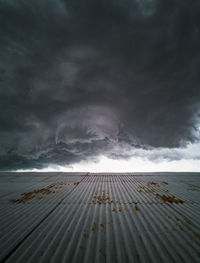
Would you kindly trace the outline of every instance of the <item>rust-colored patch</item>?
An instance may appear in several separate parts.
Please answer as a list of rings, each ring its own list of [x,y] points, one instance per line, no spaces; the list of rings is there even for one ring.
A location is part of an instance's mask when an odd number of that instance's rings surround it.
[[[170,190],[164,189],[161,191],[168,193],[169,191]]]
[[[174,196],[164,195],[156,194],[155,197],[159,199],[161,199],[165,202],[173,203],[182,204],[185,202],[183,201],[182,200],[177,198]]]
[[[193,191],[200,191],[200,188],[192,185],[190,186],[188,186],[188,190]]]
[[[196,225],[191,222],[192,221],[187,218],[179,218],[175,216],[176,221],[179,222],[186,223],[194,227],[196,227]]]
[[[113,204],[113,200],[110,199],[109,194],[110,193],[105,194],[105,192],[103,189],[102,194],[96,194],[93,196],[93,200],[92,200],[94,204],[98,203],[99,204],[105,203],[107,202],[111,204],[112,202]]]
[[[183,231],[187,233],[187,235],[199,245],[200,243],[199,241],[200,235],[198,230],[198,233],[195,229],[195,228],[199,230],[199,227],[192,222],[192,221],[185,217],[176,217],[178,216],[173,217],[169,215],[167,217],[171,220],[173,221],[175,218],[176,222],[175,223],[178,228]]]
[[[135,205],[134,209],[135,207],[135,211],[139,211],[139,209],[137,205]]]
[[[142,185],[138,185],[137,187],[137,189],[138,187],[137,192],[142,193],[144,193],[156,195],[158,191],[161,192],[167,193],[170,191],[167,189],[165,189],[161,186],[166,185],[168,185],[168,183],[164,181],[157,183],[159,182],[150,181],[148,182],[147,182],[146,186]]]
[[[94,231],[96,230],[96,223],[94,222],[91,227],[91,230]]]
[[[153,186],[160,187],[159,183],[152,181],[151,181],[147,183],[147,186]]]
[[[102,227],[103,229],[104,225],[103,222],[102,224],[101,222],[100,227]]]
[[[139,185],[138,186],[137,192],[142,193],[154,193],[155,191],[155,190],[151,188],[152,189],[145,187],[147,186]]]
[[[192,221],[186,218],[184,218],[185,222],[190,225],[194,227],[197,227],[194,223],[190,222]]]
[[[20,198],[16,199],[9,200],[11,201],[9,202],[16,203],[25,203],[35,198],[36,199],[40,200],[44,198],[45,195],[47,195],[55,193],[55,191],[51,189],[55,188],[55,189],[59,186],[67,185],[69,183],[63,182],[56,182],[44,188],[34,190],[30,192],[28,192],[22,193]]]
[[[99,249],[100,254],[102,254],[102,255],[106,260],[106,254],[103,249]]]
[[[76,186],[79,185],[80,182],[74,182],[75,187]]]

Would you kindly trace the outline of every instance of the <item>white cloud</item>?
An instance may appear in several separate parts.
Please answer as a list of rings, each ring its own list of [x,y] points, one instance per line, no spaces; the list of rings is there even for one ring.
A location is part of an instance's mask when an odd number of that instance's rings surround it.
[[[200,144],[191,144],[186,148],[164,149],[144,150],[140,149],[132,150],[133,151],[126,154],[130,156],[134,154],[136,155],[126,159],[112,159],[106,156],[102,155],[92,161],[87,161],[89,162],[82,161],[78,163],[67,166],[52,165],[42,170],[35,169],[30,171],[43,171],[48,172],[52,171],[75,172],[159,172],[163,171],[170,172],[200,172],[200,156],[199,154]],[[177,156],[176,160],[173,159]],[[125,155],[125,152],[121,153]]]

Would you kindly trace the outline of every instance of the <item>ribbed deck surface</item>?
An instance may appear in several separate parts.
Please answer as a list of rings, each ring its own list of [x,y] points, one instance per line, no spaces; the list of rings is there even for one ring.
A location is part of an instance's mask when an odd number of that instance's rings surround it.
[[[200,173],[171,173],[125,174],[35,173],[0,173],[0,262],[82,262],[87,263],[122,262],[200,262]]]

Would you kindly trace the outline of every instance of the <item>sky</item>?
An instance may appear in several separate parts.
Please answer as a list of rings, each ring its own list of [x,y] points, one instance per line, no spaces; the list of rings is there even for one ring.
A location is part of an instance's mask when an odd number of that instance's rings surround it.
[[[200,13],[200,2],[196,0],[100,0],[36,0],[32,1],[22,0],[0,0],[0,170],[5,171],[19,170],[92,171],[200,171]]]

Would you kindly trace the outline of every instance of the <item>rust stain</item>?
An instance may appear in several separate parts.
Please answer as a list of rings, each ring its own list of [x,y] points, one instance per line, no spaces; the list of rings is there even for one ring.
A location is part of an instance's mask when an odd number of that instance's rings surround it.
[[[175,216],[176,221],[179,222],[186,223],[194,227],[197,227],[194,223],[190,222],[192,221],[187,218],[186,217],[182,219],[183,218],[179,218]]]
[[[102,194],[99,194],[99,196],[96,192],[95,195],[94,194],[93,198],[92,202],[95,204],[97,203],[100,204],[104,203],[105,204],[107,202],[111,204],[112,202],[113,204],[113,200],[110,199],[109,194],[110,193],[106,193],[106,195],[104,190],[102,190]]]
[[[106,254],[103,249],[99,249],[100,254],[102,254],[102,255],[105,259],[106,261]]]
[[[147,183],[147,186],[153,186],[160,187],[159,183],[152,181],[151,181]]]
[[[135,211],[139,211],[139,209],[137,205],[135,205],[134,209],[135,207]]]
[[[152,181],[148,181],[150,182],[147,182],[146,186],[142,185],[138,185],[138,187],[137,191],[141,193],[154,193],[156,188],[160,187],[162,185],[160,184],[168,185],[168,183],[164,181],[163,181],[160,183]],[[162,191],[167,192],[169,191],[165,189],[161,189]],[[152,187],[150,188],[147,187]]]
[[[184,201],[175,197],[176,196],[166,195],[162,195],[158,193],[157,192],[156,188],[161,186],[159,184],[159,183],[152,181],[151,181],[147,183],[147,186],[139,185],[137,191],[141,193],[152,193],[155,197],[155,198],[163,200],[165,202],[181,204],[185,203],[184,202]],[[166,193],[170,192],[166,189],[162,189],[162,187],[159,191],[159,192],[161,191]],[[168,183],[164,181],[163,181],[160,183],[167,185],[168,185]],[[147,187],[150,186],[150,188]],[[151,187],[152,186],[154,187]]]
[[[199,187],[194,186],[190,185],[192,186],[188,186],[188,190],[193,191],[200,191]]]
[[[94,222],[91,227],[91,230],[94,232],[96,229],[96,223]]]
[[[153,193],[156,191],[154,189],[150,189],[145,186],[141,185],[138,185],[138,187],[137,192],[142,193]]]
[[[181,218],[175,217],[176,221],[177,221],[176,225],[183,231],[188,233],[191,237],[194,240],[199,244],[200,244],[199,241],[200,235],[198,231],[198,233],[193,229],[195,228],[199,230],[199,227],[192,222],[192,221],[185,217],[186,218]]]
[[[155,197],[159,199],[161,199],[165,202],[173,203],[182,204],[185,202],[183,201],[182,200],[177,198],[174,196],[164,195],[156,194]]]
[[[9,200],[11,201],[9,202],[16,203],[25,203],[35,198],[36,199],[40,200],[44,198],[45,194],[46,195],[52,194],[57,192],[51,189],[57,189],[58,187],[62,187],[64,185],[68,185],[68,183],[66,182],[56,182],[44,188],[34,190],[30,192],[28,192],[22,193],[20,198],[16,199]]]

